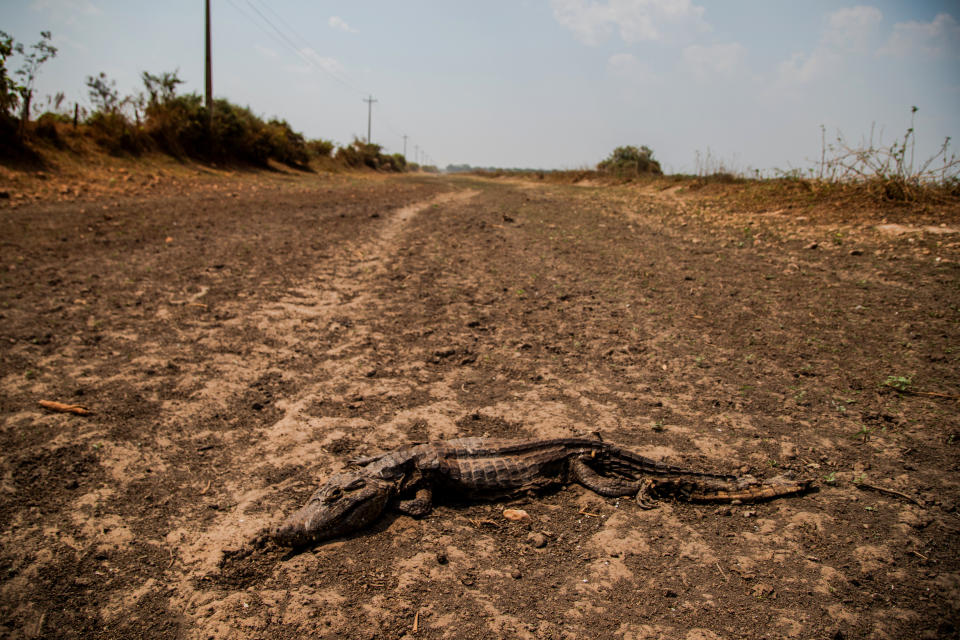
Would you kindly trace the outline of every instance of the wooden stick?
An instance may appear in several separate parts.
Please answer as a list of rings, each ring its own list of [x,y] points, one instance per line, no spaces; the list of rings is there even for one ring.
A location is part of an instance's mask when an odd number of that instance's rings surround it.
[[[942,398],[960,401],[960,395],[945,394],[937,392],[917,391],[906,390],[905,393],[921,396],[937,398]]]
[[[938,392],[920,391],[907,388],[900,388],[891,384],[885,385],[902,394],[936,398],[941,398],[960,401],[960,395],[948,394]]]
[[[921,507],[926,506],[916,499],[903,493],[890,489],[873,485],[863,482],[859,482],[854,485],[861,489],[867,489],[879,492],[884,494],[902,498],[907,500]]]
[[[79,415],[89,415],[91,412],[87,409],[79,405],[72,405],[50,400],[40,400],[38,404],[47,409],[54,411]]]
[[[716,565],[721,575],[724,579],[726,581],[727,581],[727,577],[725,573],[722,569],[718,561],[717,560]]]
[[[414,619],[412,629],[412,633],[417,633],[419,628],[419,617],[420,611],[418,610],[416,611]]]

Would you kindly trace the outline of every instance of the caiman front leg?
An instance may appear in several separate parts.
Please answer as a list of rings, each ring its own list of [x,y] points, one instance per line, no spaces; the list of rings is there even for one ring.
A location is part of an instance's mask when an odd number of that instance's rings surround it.
[[[428,487],[422,487],[417,490],[414,498],[398,501],[394,508],[401,513],[418,518],[427,515],[432,509],[432,490]]]
[[[432,489],[430,483],[418,469],[400,479],[398,483],[398,494],[406,496],[413,492],[414,498],[400,499],[394,504],[394,508],[401,513],[418,518],[426,515],[432,511]]]

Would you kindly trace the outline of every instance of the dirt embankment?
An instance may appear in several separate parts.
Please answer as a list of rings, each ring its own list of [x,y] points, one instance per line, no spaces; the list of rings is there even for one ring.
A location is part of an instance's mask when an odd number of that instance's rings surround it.
[[[737,205],[676,191],[514,184],[471,179],[274,176],[259,182],[221,176],[191,188],[20,199],[0,206],[0,302],[0,532],[0,623],[9,637],[360,638],[758,638],[951,637],[960,627],[957,402],[892,389],[959,394],[960,249],[953,221],[934,212],[894,233],[864,208],[849,216]],[[594,431],[651,457],[708,470],[814,478],[820,492],[764,504],[711,507],[665,502],[651,512],[575,487],[516,501],[532,519],[515,523],[502,517],[503,503],[444,504],[421,521],[393,515],[366,532],[297,554],[248,541],[302,503],[321,479],[353,457],[427,439],[462,436],[547,437]],[[89,417],[49,412],[36,403],[46,399],[85,406]],[[528,545],[530,532],[544,534],[545,547]]]

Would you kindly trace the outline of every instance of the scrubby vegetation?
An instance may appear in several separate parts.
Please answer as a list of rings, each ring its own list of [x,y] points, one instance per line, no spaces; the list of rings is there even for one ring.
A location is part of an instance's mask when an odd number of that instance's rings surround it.
[[[819,182],[835,185],[855,184],[878,198],[895,201],[912,201],[935,193],[960,196],[960,158],[950,151],[951,138],[947,137],[936,153],[924,160],[917,160],[915,150],[916,139],[915,119],[918,108],[914,105],[911,109],[911,123],[904,136],[887,145],[875,137],[875,129],[871,127],[869,138],[858,145],[850,144],[839,131],[833,143],[827,143],[825,127],[821,127],[822,144],[821,159],[814,178]]]
[[[300,168],[307,168],[313,160],[349,167],[401,172],[407,169],[405,158],[401,154],[385,155],[380,146],[357,141],[339,149],[328,139],[307,140],[286,121],[278,118],[264,119],[249,109],[218,98],[209,114],[201,95],[194,93],[179,95],[177,89],[183,82],[176,72],[142,73],[143,91],[122,97],[114,82],[104,73],[88,76],[86,82],[91,111],[75,105],[73,114],[62,111],[63,93],[46,100],[46,109],[35,121],[31,121],[34,82],[42,64],[57,54],[49,32],[42,32],[40,41],[28,49],[0,30],[0,147],[5,155],[32,154],[35,146],[49,144],[61,149],[82,146],[82,140],[91,140],[113,155],[137,155],[150,151],[158,151],[179,158],[190,158],[208,162],[239,163],[264,166],[273,161]],[[6,62],[15,55],[23,59],[20,68],[11,75]]]
[[[407,162],[402,154],[387,155],[382,153],[382,146],[354,139],[352,145],[340,147],[336,153],[336,158],[348,167],[357,168],[365,167],[376,170],[396,171],[400,172],[407,170]]]
[[[649,147],[622,146],[615,149],[608,158],[600,162],[596,167],[599,172],[620,177],[627,177],[643,175],[663,175],[660,163],[653,158],[653,152]]]

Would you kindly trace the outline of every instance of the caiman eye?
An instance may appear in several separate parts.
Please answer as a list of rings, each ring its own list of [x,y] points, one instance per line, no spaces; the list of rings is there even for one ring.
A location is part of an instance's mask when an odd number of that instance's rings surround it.
[[[327,503],[336,501],[338,499],[342,496],[342,492],[339,487],[335,487],[328,492],[323,498],[323,501]]]
[[[364,487],[366,483],[363,478],[356,478],[346,485],[344,489],[348,491],[352,491]]]

